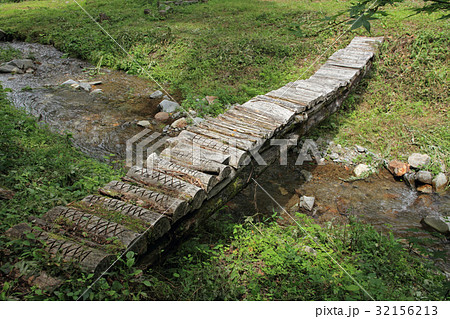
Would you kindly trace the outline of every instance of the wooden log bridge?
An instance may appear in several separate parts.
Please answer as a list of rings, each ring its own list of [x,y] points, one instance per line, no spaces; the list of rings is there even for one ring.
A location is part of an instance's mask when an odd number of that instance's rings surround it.
[[[234,107],[216,118],[206,120],[199,124],[190,126],[176,137],[169,140],[164,150],[158,154],[152,153],[143,167],[133,166],[121,181],[113,181],[99,189],[98,194],[90,195],[80,201],[64,207],[54,207],[41,218],[33,218],[30,224],[23,223],[15,226],[7,231],[8,236],[18,238],[33,232],[37,243],[44,243],[44,248],[52,255],[59,255],[64,260],[77,262],[84,271],[97,273],[106,269],[119,253],[126,249],[136,252],[141,263],[151,264],[172,241],[178,240],[221,207],[269,165],[279,159],[281,145],[271,145],[271,140],[283,138],[297,138],[338,109],[352,87],[356,85],[371,66],[376,51],[383,38],[355,37],[347,47],[334,53],[318,71],[308,79],[289,83],[281,88],[253,98],[242,105]],[[255,153],[268,165],[259,165],[255,158]]]

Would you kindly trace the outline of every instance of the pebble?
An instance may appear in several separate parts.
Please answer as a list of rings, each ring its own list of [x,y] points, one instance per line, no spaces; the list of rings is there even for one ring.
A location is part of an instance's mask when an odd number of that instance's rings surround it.
[[[151,123],[149,121],[145,120],[140,120],[142,121],[137,122],[137,125],[143,127],[149,127]]]
[[[368,165],[364,164],[360,164],[355,167],[354,172],[355,176],[359,177],[365,173],[370,172],[370,167]]]
[[[432,180],[432,183],[436,191],[436,192],[440,192],[444,191],[446,186],[448,182],[448,180],[445,174],[441,172]]]
[[[300,199],[300,206],[301,208],[305,208],[306,210],[310,211],[313,209],[315,200],[315,197],[306,196],[302,196]]]
[[[160,122],[165,122],[170,118],[169,113],[165,112],[158,112],[155,116],[155,120],[156,120]]]
[[[159,90],[158,90],[154,92],[150,95],[151,100],[152,99],[159,99],[163,97],[163,93]]]
[[[432,174],[428,171],[420,171],[416,173],[416,179],[421,182],[427,184],[431,184],[432,182]]]

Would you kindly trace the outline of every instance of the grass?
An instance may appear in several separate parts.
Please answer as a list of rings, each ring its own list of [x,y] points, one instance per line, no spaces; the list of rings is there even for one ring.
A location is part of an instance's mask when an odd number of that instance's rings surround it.
[[[147,1],[81,1],[95,19],[104,12],[111,18],[100,23],[152,77],[183,97],[187,106],[199,109],[202,114],[219,114],[228,103],[241,103],[258,94],[265,93],[299,77],[307,78],[317,65],[308,70],[310,63],[348,27],[343,25],[320,32],[317,20],[346,7],[346,2],[325,0],[312,2],[304,1],[211,0],[206,4],[178,7],[166,17],[157,16],[155,6]],[[134,254],[129,254],[122,264],[101,280],[84,298],[99,300],[303,300],[367,300],[367,296],[294,226],[281,227],[273,223],[233,225],[219,214],[181,246],[179,250],[159,267],[144,271],[134,268]],[[436,21],[433,15],[409,17],[408,4],[389,9],[390,16],[374,23],[372,34],[386,36],[386,43],[372,73],[346,101],[342,110],[328,120],[312,134],[325,135],[344,145],[360,144],[387,157],[405,158],[412,152],[427,152],[434,158],[430,169],[437,171],[442,163],[449,167],[448,76],[448,21]],[[10,105],[0,93],[0,185],[17,192],[13,200],[0,202],[1,231],[31,215],[40,215],[50,208],[82,197],[120,174],[105,165],[86,158],[70,146],[69,138],[52,134],[34,120]],[[325,243],[325,247],[376,299],[399,300],[436,300],[448,298],[448,289],[443,278],[431,265],[413,256],[390,235],[381,235],[369,226],[353,221],[345,227],[323,229],[299,215],[309,230]],[[29,1],[1,4],[0,28],[20,39],[54,45],[73,56],[142,76],[148,76],[104,34],[73,2],[62,1]],[[48,261],[47,255],[28,241],[6,242],[2,236],[1,266],[3,284],[0,299],[14,298],[36,300],[74,300],[93,281],[93,276],[80,273],[74,265],[63,265],[59,259]],[[28,286],[27,277],[42,268],[54,275],[67,274],[60,289],[52,292]],[[354,35],[366,34],[362,29],[342,37],[319,62],[323,62],[332,52],[346,45]],[[206,95],[219,96],[219,103],[212,108],[197,104],[196,99]],[[0,52],[0,57],[6,61],[18,54],[8,49]],[[303,250],[306,244],[318,252],[314,258]],[[143,8],[151,8],[154,14],[144,15]],[[309,37],[299,36],[303,30]]]

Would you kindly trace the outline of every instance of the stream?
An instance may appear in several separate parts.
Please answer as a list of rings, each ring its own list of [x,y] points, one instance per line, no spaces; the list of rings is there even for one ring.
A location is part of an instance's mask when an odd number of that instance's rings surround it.
[[[51,46],[18,42],[0,42],[0,49],[9,46],[22,51],[24,58],[32,56],[39,64],[35,73],[15,75],[0,73],[0,81],[4,87],[13,90],[7,94],[16,107],[23,108],[58,133],[71,132],[74,145],[90,156],[102,160],[106,160],[112,156],[114,160],[123,160],[125,156],[125,144],[127,139],[142,131],[135,123],[143,119],[152,119],[156,113],[160,99],[150,99],[149,95],[158,88],[154,82],[118,71],[102,69],[98,72],[91,64],[68,57]],[[338,223],[348,222],[348,216],[354,215],[371,224],[384,233],[391,231],[399,238],[419,238],[429,242],[424,246],[433,251],[442,251],[447,255],[436,263],[450,274],[450,246],[448,240],[436,238],[421,225],[420,220],[433,210],[447,217],[450,211],[450,192],[440,195],[419,194],[393,178],[391,174],[384,169],[364,180],[349,182],[344,181],[353,175],[352,168],[341,164],[329,163],[320,167],[310,162],[300,166],[294,165],[296,155],[290,152],[288,166],[273,164],[257,180],[289,213],[299,211],[309,215],[322,224],[329,222]],[[228,203],[226,208],[236,220],[242,222],[246,216],[270,217],[276,212],[283,217],[286,213],[260,189],[251,184]],[[60,84],[70,79],[103,82],[93,87],[102,89],[103,94],[94,94]],[[310,212],[296,206],[301,195],[315,196],[314,209]],[[161,132],[165,124],[152,124],[151,131]],[[306,181],[304,171],[308,171],[313,179]]]

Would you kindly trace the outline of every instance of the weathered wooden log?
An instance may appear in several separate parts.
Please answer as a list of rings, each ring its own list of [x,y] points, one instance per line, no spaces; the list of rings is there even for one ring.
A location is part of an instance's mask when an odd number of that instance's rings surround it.
[[[310,108],[314,105],[324,100],[325,99],[325,95],[321,93],[317,92],[310,91],[298,89],[294,87],[290,86],[286,86],[279,89],[270,92],[265,95],[271,97],[275,99],[281,99],[295,103],[300,104],[304,106],[302,112],[305,108]]]
[[[241,108],[246,108],[258,114],[260,113],[266,116],[271,118],[276,121],[281,123],[284,125],[291,121],[296,112],[294,112],[286,109],[276,104],[257,100],[252,99],[241,106]]]
[[[278,126],[272,123],[268,122],[263,119],[259,117],[252,117],[245,113],[234,109],[230,109],[232,110],[229,110],[225,113],[220,115],[221,118],[225,118],[229,121],[238,121],[238,120],[242,122],[247,123],[247,125],[255,125],[261,128],[263,128],[272,132],[272,135],[276,133],[279,128]]]
[[[219,181],[217,176],[204,173],[200,171],[191,169],[175,163],[168,161],[163,158],[159,157],[156,153],[152,153],[147,159],[147,165],[153,170],[161,172],[171,176],[173,176],[204,189],[208,193]],[[185,131],[181,132],[184,133]]]
[[[161,152],[160,156],[168,161],[172,162],[190,169],[216,175],[216,177],[219,181],[225,178],[231,174],[232,168],[229,166],[213,161],[202,158],[196,156],[196,152],[187,152],[176,150],[171,147],[165,149]]]
[[[98,237],[107,240],[115,237],[125,248],[140,254],[145,253],[147,245],[146,237],[128,229],[123,226],[111,221],[99,217],[92,214],[68,207],[58,206],[45,213],[42,219],[50,223],[65,225],[73,229],[89,234],[94,242],[98,242]]]
[[[44,250],[54,257],[60,255],[65,262],[73,262],[79,265],[81,269],[87,272],[93,272],[98,274],[106,270],[115,259],[114,255],[101,250],[85,246],[66,239],[58,235],[37,230],[24,223],[21,223],[9,229],[6,233],[7,236],[11,238],[24,238],[29,233],[33,233],[36,239],[43,242],[44,246]]]
[[[247,156],[246,152],[235,147],[229,144],[225,144],[220,141],[202,136],[186,130],[177,135],[180,140],[179,142],[184,143],[187,141],[187,145],[192,145],[192,148],[197,147],[219,153],[226,154],[230,156],[228,162],[229,165],[235,167],[239,167]]]
[[[136,201],[136,203],[143,207],[171,217],[171,222],[173,223],[186,214],[190,208],[186,201],[163,194],[156,191],[152,191],[148,189],[132,185],[118,181],[113,181],[99,189],[99,193],[109,196],[127,201]]]
[[[304,104],[299,104],[294,102],[283,100],[279,100],[281,99],[271,97],[267,95],[259,95],[254,98],[255,101],[262,101],[276,104],[287,109],[296,113],[300,113],[304,111],[306,108]]]
[[[207,120],[208,124],[212,124],[220,130],[225,130],[235,132],[242,134],[247,137],[248,136],[261,139],[266,139],[270,138],[271,132],[259,127],[255,126],[250,126],[242,124],[237,121],[231,121],[231,122],[221,118],[217,117],[219,118]]]
[[[170,221],[166,216],[149,210],[142,207],[126,203],[122,201],[112,198],[95,195],[89,195],[80,202],[89,207],[95,206],[110,211],[141,220],[147,228],[147,237],[152,240],[156,240],[169,231],[170,227]]]
[[[172,196],[181,199],[187,200],[193,209],[198,209],[206,198],[206,192],[201,188],[177,178],[155,170],[134,166],[129,169],[126,175],[126,177],[137,183],[147,186],[152,186],[167,192]]]
[[[255,110],[254,108],[246,107],[242,105],[237,105],[239,106],[235,106],[233,110],[236,110],[241,113],[244,113],[251,117],[253,116],[255,119],[260,119],[265,121],[269,123],[272,123],[278,127],[283,126],[286,122],[286,121],[279,117],[274,117],[270,114],[266,114],[266,113],[259,109]]]
[[[204,136],[208,138],[215,139],[223,143],[232,145],[242,150],[246,151],[249,149],[253,148],[256,142],[255,141],[251,141],[247,139],[240,139],[236,136],[226,134],[222,134],[222,133],[216,130],[212,130],[202,125],[202,127],[195,125],[197,126],[191,126],[187,128],[187,132],[188,131]]]
[[[352,81],[360,73],[360,69],[352,69],[340,67],[333,66],[331,65],[325,64],[314,74],[317,75],[321,75],[327,77],[340,79]]]

